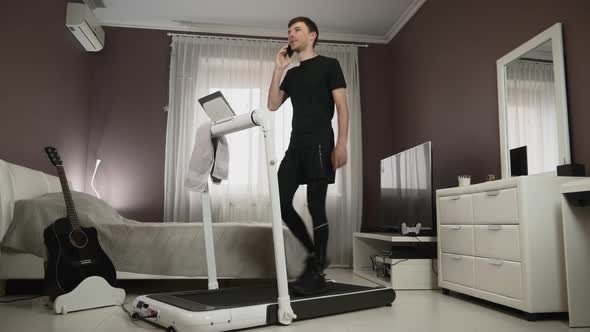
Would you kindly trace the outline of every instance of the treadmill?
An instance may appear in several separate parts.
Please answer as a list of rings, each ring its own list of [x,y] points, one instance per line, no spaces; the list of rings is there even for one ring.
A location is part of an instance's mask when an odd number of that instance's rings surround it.
[[[236,116],[223,95],[219,91],[198,100],[211,120],[211,134],[212,138],[255,127],[260,125],[264,138],[272,214],[272,227],[277,279],[277,286],[266,285],[218,289],[213,241],[211,206],[208,190],[202,193],[203,221],[208,277],[208,290],[202,290],[144,295],[137,297],[133,302],[131,318],[144,320],[163,327],[170,331],[224,331],[276,324],[288,325],[295,321],[359,310],[391,305],[395,299],[395,291],[389,287],[367,287],[327,281],[327,286],[322,293],[306,296],[290,296],[288,290],[282,222],[280,208],[277,172],[278,167],[274,152],[274,139],[270,124],[269,113],[258,110]]]

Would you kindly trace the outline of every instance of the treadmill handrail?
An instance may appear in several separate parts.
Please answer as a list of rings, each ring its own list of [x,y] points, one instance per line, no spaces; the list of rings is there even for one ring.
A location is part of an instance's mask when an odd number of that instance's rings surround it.
[[[278,169],[274,146],[274,133],[269,121],[270,111],[255,110],[246,114],[237,115],[226,121],[215,123],[211,126],[211,137],[217,137],[239,131],[249,129],[260,125],[263,134],[267,167],[267,172],[271,204],[273,241],[278,291],[278,321],[284,325],[289,325],[297,317],[292,309],[288,289],[288,285],[282,221],[279,197],[278,179],[277,175]],[[218,289],[216,270],[212,227],[211,204],[208,190],[202,194],[204,233],[206,245],[206,253],[209,285],[209,289]]]

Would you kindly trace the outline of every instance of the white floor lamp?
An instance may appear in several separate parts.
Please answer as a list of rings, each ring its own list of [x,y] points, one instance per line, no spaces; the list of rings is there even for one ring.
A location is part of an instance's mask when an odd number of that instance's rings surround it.
[[[96,189],[94,185],[94,180],[99,166],[101,162],[101,159],[97,159],[96,162],[95,168],[91,179],[91,184],[90,182],[91,187],[95,193],[96,195],[99,199],[101,198],[100,195]]]

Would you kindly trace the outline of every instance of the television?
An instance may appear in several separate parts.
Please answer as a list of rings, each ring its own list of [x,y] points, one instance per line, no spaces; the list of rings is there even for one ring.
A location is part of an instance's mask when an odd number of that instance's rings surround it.
[[[431,147],[431,142],[427,142],[381,160],[379,220],[374,225],[375,231],[391,233],[401,233],[402,223],[413,228],[418,222],[422,225],[419,235],[435,235],[433,205]]]

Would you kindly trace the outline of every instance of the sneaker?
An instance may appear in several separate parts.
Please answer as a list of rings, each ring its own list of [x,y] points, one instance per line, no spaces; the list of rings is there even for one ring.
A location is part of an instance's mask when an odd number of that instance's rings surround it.
[[[311,295],[321,293],[325,291],[327,287],[324,275],[317,260],[313,256],[308,259],[308,266],[309,266],[295,283],[291,287],[292,292],[297,295]]]
[[[292,290],[293,294],[306,296],[309,295],[319,294],[324,292],[327,290],[327,286],[326,281],[323,275],[316,271],[314,274],[308,276],[292,286]]]
[[[313,256],[311,255],[307,257],[306,262],[305,269],[297,279],[288,283],[289,290],[292,290],[294,286],[300,284],[303,280],[308,279],[311,274],[313,274],[314,266],[315,265]]]

